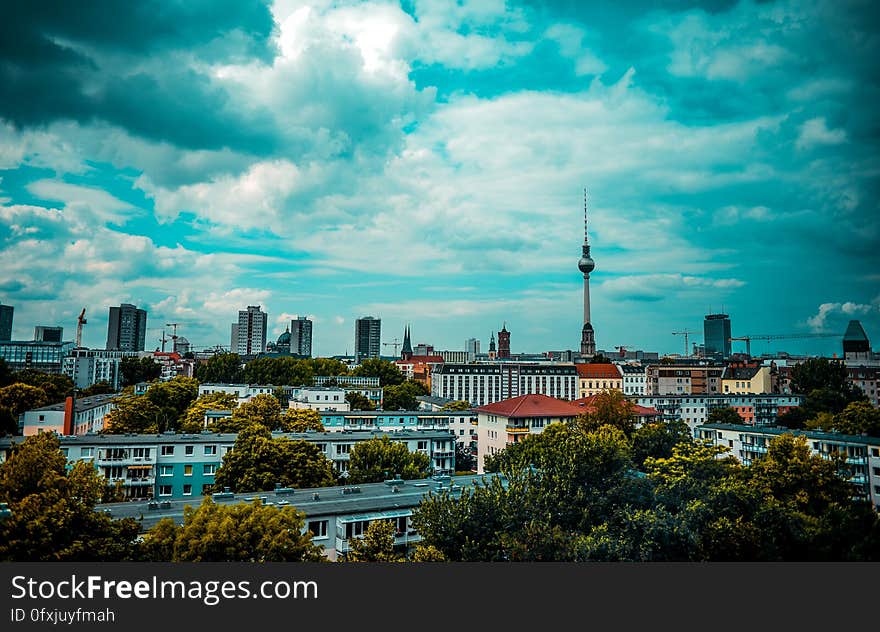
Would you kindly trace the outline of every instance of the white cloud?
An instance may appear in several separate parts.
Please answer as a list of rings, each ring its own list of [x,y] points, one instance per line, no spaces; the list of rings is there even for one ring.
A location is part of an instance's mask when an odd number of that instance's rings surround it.
[[[818,145],[834,145],[846,142],[847,138],[845,130],[841,129],[828,129],[825,117],[817,117],[808,120],[803,123],[799,130],[799,134],[795,144],[798,149],[808,149]]]
[[[869,304],[850,301],[839,303],[824,303],[820,305],[815,315],[807,319],[807,325],[815,332],[824,332],[829,325],[828,320],[840,315],[847,317],[870,314],[871,313],[880,314],[880,296]]]

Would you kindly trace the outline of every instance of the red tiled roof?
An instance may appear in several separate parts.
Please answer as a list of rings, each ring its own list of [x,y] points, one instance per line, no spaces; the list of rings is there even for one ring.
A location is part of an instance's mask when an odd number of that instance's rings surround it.
[[[660,416],[661,412],[653,408],[645,407],[636,404],[632,404],[635,416],[640,417],[647,417]],[[594,400],[597,395],[593,395],[587,397],[575,400],[571,403],[582,408],[582,412],[594,412]]]
[[[395,360],[395,364],[416,364],[439,363],[444,363],[444,358],[440,355],[414,356],[407,360],[401,359]]]
[[[528,394],[475,408],[476,411],[511,418],[556,417],[576,417],[584,411],[570,402],[539,394]]]
[[[616,366],[612,364],[586,363],[579,363],[575,365],[579,378],[606,379],[620,379],[621,375]]]

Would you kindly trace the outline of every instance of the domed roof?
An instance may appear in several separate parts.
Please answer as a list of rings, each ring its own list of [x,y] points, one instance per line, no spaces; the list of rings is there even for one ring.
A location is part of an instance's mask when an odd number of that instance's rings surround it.
[[[278,338],[276,344],[279,345],[289,345],[291,340],[291,335],[288,329],[284,331]]]

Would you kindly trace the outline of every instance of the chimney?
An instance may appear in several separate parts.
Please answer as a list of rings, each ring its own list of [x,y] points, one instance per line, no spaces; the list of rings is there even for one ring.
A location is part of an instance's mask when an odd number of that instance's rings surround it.
[[[62,435],[73,435],[74,399],[72,396],[68,396],[65,401],[64,416]]]

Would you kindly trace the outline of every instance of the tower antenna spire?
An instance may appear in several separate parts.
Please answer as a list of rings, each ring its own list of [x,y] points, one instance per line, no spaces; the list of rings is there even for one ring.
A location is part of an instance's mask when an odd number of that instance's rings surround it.
[[[587,209],[587,190],[585,186],[584,191],[584,242],[587,243],[588,241],[588,232]]]

